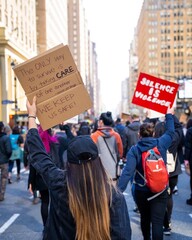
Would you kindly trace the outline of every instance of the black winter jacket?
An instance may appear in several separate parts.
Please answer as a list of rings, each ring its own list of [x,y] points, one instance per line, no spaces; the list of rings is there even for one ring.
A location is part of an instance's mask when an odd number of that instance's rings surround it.
[[[190,127],[189,129],[188,127],[185,137],[185,152],[184,156],[185,160],[188,160],[191,165],[192,163],[192,127]]]
[[[46,152],[43,144],[39,136],[37,129],[29,129],[26,140],[28,145],[29,157],[31,163],[38,173],[40,173],[44,180],[50,192],[51,200],[49,215],[45,228],[43,240],[75,240],[76,230],[76,226],[73,218],[69,208],[68,197],[68,193],[66,179],[67,170],[62,170],[57,167],[51,160],[49,156]],[[131,231],[129,217],[125,200],[123,194],[115,192],[113,198],[112,203],[112,207],[110,208],[111,226],[111,240],[127,240],[131,239]]]
[[[175,167],[175,171],[169,174],[169,178],[170,177],[176,176],[182,173],[180,161],[179,159],[178,148],[182,141],[183,137],[183,131],[182,126],[179,121],[176,117],[177,116],[173,115],[175,131],[172,142],[168,150],[169,150],[170,154],[171,152],[175,158],[176,163]]]
[[[2,132],[1,134],[0,132],[0,164],[3,164],[8,163],[10,156],[11,158],[12,151],[11,142],[9,136]]]
[[[137,143],[139,139],[139,135],[138,134],[140,127],[141,124],[140,121],[134,121],[128,125],[125,129],[125,138],[126,144],[124,145],[126,145],[124,149],[124,157],[126,157],[126,155],[131,147]]]

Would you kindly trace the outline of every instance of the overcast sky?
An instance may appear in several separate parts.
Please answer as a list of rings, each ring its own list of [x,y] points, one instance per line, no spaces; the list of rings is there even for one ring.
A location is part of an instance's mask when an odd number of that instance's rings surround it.
[[[129,61],[129,50],[131,41],[132,41],[134,32],[141,9],[143,1],[144,0],[84,0],[84,3],[87,15],[88,23],[89,28],[91,32],[91,40],[96,43],[96,49],[98,57],[98,69],[99,77],[101,81],[101,89],[104,106],[103,111],[109,110],[114,112],[117,105],[120,100],[121,96],[121,83],[124,79],[128,77],[129,73],[128,65]]]

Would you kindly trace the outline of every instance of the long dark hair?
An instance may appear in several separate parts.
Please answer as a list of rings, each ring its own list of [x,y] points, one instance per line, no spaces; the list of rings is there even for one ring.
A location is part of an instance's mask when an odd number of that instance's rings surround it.
[[[69,206],[73,216],[76,223],[76,238],[79,240],[88,240],[92,239],[97,240],[110,240],[110,218],[109,209],[112,198],[112,188],[116,189],[111,180],[106,173],[99,157],[96,159],[79,165],[73,164],[68,163],[67,170],[67,183],[69,195]]]

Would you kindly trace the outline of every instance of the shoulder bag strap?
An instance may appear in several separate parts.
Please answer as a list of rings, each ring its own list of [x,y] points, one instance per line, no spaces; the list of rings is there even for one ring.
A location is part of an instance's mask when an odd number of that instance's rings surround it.
[[[105,138],[103,136],[103,139],[112,157],[115,163],[116,163],[116,161],[109,147]]]
[[[116,164],[116,179],[114,179],[112,180],[117,180],[119,177],[118,172],[119,162],[115,160],[115,159],[109,147],[105,138],[103,136],[103,139],[111,155],[111,156]]]
[[[138,171],[140,170],[135,169],[134,177],[133,178],[133,182],[141,187],[144,187],[146,184],[146,180],[144,176]],[[140,177],[144,180],[144,184],[137,183],[135,180],[135,176],[137,172],[138,173]],[[137,159],[138,153],[138,148],[135,146],[131,147],[133,148],[133,152],[135,156],[136,160]],[[144,153],[141,153],[141,157],[142,159],[142,154]],[[138,162],[137,163],[138,165]]]

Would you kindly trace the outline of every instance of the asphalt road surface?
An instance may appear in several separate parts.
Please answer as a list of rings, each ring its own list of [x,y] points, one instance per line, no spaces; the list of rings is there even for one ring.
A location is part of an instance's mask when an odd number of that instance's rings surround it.
[[[0,240],[41,240],[43,227],[40,212],[40,203],[34,205],[32,202],[32,195],[28,192],[27,187],[28,171],[22,168],[21,179],[18,183],[16,180],[16,171],[14,171],[12,184],[7,184],[6,199],[2,202],[0,202]],[[178,194],[174,196],[174,206],[172,218],[172,232],[171,236],[165,236],[164,239],[167,240],[187,240],[192,239],[192,206],[186,205],[186,199],[190,197],[189,182],[189,176],[184,172],[179,176],[178,189]],[[128,207],[130,216],[132,231],[132,240],[141,240],[142,238],[140,227],[140,216],[133,211],[134,204],[130,190],[129,184],[125,193],[124,192]]]

